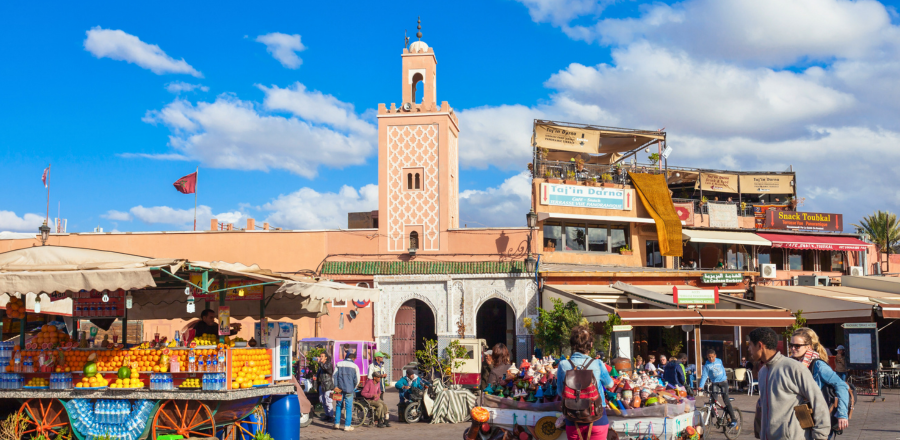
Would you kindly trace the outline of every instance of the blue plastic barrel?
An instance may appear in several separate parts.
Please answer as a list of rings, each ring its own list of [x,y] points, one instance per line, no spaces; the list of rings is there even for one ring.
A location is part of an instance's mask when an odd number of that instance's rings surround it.
[[[291,394],[275,397],[270,405],[267,422],[268,426],[267,432],[275,440],[300,440],[300,426],[301,410],[299,400],[296,395]]]

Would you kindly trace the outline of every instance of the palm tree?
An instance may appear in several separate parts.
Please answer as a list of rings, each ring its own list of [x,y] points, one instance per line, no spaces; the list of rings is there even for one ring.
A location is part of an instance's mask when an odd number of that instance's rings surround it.
[[[882,256],[881,255],[883,249],[886,254],[894,254],[894,248],[900,241],[900,222],[895,214],[880,210],[869,216],[864,217],[858,225],[854,224],[857,229],[867,240],[876,245],[878,252],[879,266],[881,263]],[[888,272],[890,271],[889,258],[888,259]]]

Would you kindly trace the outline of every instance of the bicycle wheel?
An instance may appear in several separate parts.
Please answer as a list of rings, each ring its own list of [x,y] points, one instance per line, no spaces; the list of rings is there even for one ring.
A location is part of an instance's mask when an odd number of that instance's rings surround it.
[[[711,433],[712,421],[714,419],[714,415],[710,413],[710,407],[705,407],[700,410],[701,412],[702,431],[700,435],[701,440],[707,440],[713,437]]]
[[[354,400],[352,410],[352,420],[351,422],[354,427],[367,425],[368,410],[366,405]]]
[[[727,439],[732,440],[736,439],[741,433],[742,429],[742,415],[740,411],[734,409],[735,419],[737,425],[733,428],[727,428],[733,420],[725,413],[724,419],[726,424],[724,428],[724,433]]]

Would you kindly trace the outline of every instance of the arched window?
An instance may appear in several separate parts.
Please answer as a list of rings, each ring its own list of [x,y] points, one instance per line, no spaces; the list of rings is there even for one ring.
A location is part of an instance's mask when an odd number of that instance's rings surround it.
[[[408,173],[407,176],[407,189],[409,190],[413,189],[413,178],[412,173]]]
[[[415,184],[414,188],[417,190],[420,189],[420,177],[419,173],[416,173],[415,176]]]
[[[418,84],[422,82],[424,86],[424,76],[420,73],[414,73],[412,80],[412,92],[411,96],[416,104],[421,104],[424,92],[424,87],[422,87],[420,88]]]
[[[409,248],[412,249],[418,249],[419,247],[419,236],[417,231],[413,231],[410,233],[409,240]]]

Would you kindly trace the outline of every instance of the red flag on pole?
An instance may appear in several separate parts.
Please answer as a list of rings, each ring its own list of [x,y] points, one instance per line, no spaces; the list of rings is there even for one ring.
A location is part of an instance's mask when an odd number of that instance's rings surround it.
[[[50,166],[49,166],[43,171],[42,178],[42,182],[44,185],[46,189],[47,187],[47,179],[49,174],[50,168]]]
[[[196,193],[197,176],[197,172],[185,176],[179,179],[173,184],[176,189],[180,192],[186,194]]]

